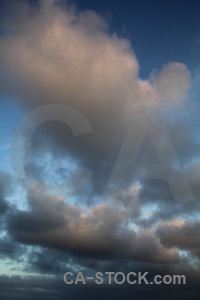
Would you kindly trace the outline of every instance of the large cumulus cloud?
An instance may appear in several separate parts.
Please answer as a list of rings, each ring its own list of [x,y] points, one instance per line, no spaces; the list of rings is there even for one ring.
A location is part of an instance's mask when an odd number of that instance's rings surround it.
[[[1,79],[2,87],[2,92],[10,92],[17,93],[24,106],[28,109],[41,105],[53,103],[70,105],[79,110],[87,117],[93,129],[92,133],[79,138],[68,139],[56,122],[44,125],[45,129],[40,138],[34,141],[32,150],[43,147],[43,141],[48,137],[48,133],[56,138],[53,142],[52,150],[57,157],[59,150],[70,151],[77,156],[78,161],[83,161],[84,166],[96,172],[93,179],[95,192],[100,182],[108,178],[110,170],[113,166],[130,121],[138,114],[138,109],[150,107],[173,107],[185,102],[190,85],[190,72],[183,63],[175,62],[170,62],[159,72],[155,72],[151,75],[149,80],[142,80],[139,76],[139,63],[128,39],[119,38],[116,33],[110,33],[108,25],[103,18],[92,11],[78,12],[71,6],[62,8],[53,1],[41,1],[38,6],[33,7],[24,2],[18,3],[14,9],[8,10],[9,16],[6,20],[4,27],[5,33],[0,37],[1,55],[0,66],[4,75]],[[48,140],[45,147],[49,148]]]

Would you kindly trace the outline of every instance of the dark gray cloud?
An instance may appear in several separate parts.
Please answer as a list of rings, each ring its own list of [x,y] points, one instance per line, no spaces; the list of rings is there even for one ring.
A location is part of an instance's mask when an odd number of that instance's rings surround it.
[[[11,186],[11,176],[9,174],[0,171],[0,215],[4,214],[7,210],[9,206],[6,200],[6,197],[9,192],[10,192]]]
[[[190,250],[199,250],[200,246],[200,223],[197,221],[183,221],[178,219],[174,219],[173,221],[160,224],[157,230],[158,235],[161,241],[164,245],[177,247],[181,249]]]
[[[9,258],[14,260],[17,261],[21,259],[20,256],[22,256],[24,254],[24,250],[23,246],[22,246],[18,243],[17,243],[9,238],[9,237],[5,235],[5,236],[0,238],[0,259],[2,259]]]
[[[192,299],[196,300],[199,299],[199,290],[197,286],[178,286],[174,287],[170,286],[160,286],[155,288],[150,285],[148,286],[112,286],[95,286],[91,285],[83,286],[66,286],[63,281],[63,277],[55,278],[33,277],[22,278],[20,277],[14,277],[10,278],[5,276],[0,276],[0,283],[1,289],[0,294],[2,299],[13,299],[13,294],[15,295],[15,299],[51,299],[53,300],[70,298],[77,299],[94,299],[92,298],[101,299],[103,298],[108,299],[133,299],[133,298],[145,300],[146,299],[160,299],[161,296],[165,300],[169,299],[176,300],[185,300]]]
[[[8,219],[8,228],[9,232],[16,240],[26,244],[43,246],[66,250],[93,256],[108,256],[111,258],[117,256],[127,257],[134,260],[158,262],[174,262],[179,260],[179,255],[174,249],[165,249],[159,242],[150,229],[138,232],[128,227],[132,224],[132,212],[124,206],[114,206],[110,204],[100,204],[85,211],[77,205],[71,205],[66,202],[63,197],[47,195],[40,189],[34,189],[29,192],[28,198],[30,209],[29,211],[22,211],[16,210],[11,212]],[[127,207],[133,205],[134,196],[134,187],[131,191],[133,197],[131,203],[126,203]]]

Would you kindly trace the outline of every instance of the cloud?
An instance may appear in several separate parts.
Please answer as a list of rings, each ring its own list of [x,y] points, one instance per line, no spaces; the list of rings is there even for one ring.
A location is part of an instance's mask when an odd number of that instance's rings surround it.
[[[132,221],[130,217],[130,212],[128,207],[124,206],[114,206],[109,203],[102,203],[86,211],[82,209],[77,205],[70,205],[61,197],[53,197],[47,194],[45,195],[41,189],[35,190],[29,191],[28,199],[30,207],[29,211],[13,211],[10,215],[8,221],[8,229],[10,234],[18,241],[26,244],[57,248],[57,249],[71,251],[85,255],[108,257],[118,257],[118,256],[141,261],[166,262],[175,262],[180,259],[175,249],[164,249],[151,230],[142,230],[138,233],[129,227]]]
[[[0,238],[0,259],[10,258],[16,261],[18,261],[21,255],[24,254],[24,250],[22,246],[9,238],[9,237],[5,235],[5,236]]]
[[[0,216],[2,213],[2,215],[6,213],[6,212],[9,207],[8,203],[6,198],[9,193],[11,189],[11,176],[9,174],[0,171]]]
[[[196,159],[200,150],[196,130],[191,126],[192,114],[187,109],[187,98],[191,83],[190,72],[184,64],[177,62],[170,62],[158,71],[153,71],[149,79],[143,80],[139,77],[139,63],[130,42],[111,32],[104,19],[92,11],[79,12],[71,6],[62,7],[54,1],[40,1],[40,5],[32,6],[26,2],[19,2],[10,8],[0,40],[1,55],[0,68],[1,93],[14,93],[28,113],[32,108],[53,103],[70,105],[84,114],[90,122],[93,132],[85,135],[74,137],[70,129],[58,120],[53,120],[41,125],[34,133],[32,140],[30,164],[25,166],[28,182],[31,164],[37,177],[45,181],[47,173],[52,174],[52,161],[56,168],[58,175],[65,180],[66,171],[59,167],[59,163],[70,157],[71,163],[93,171],[92,183],[88,191],[80,193],[80,183],[75,175],[70,178],[71,198],[65,197],[60,190],[50,194],[47,185],[23,186],[28,207],[22,208],[7,203],[5,185],[7,179],[3,173],[3,184],[0,188],[0,213],[4,215],[4,226],[11,237],[18,243],[33,246],[32,258],[26,253],[29,264],[27,268],[46,273],[57,274],[65,269],[61,265],[69,263],[69,269],[77,265],[86,269],[109,268],[118,269],[121,260],[139,269],[151,266],[154,271],[185,272],[193,275],[194,282],[199,269],[195,273],[191,266],[189,255],[186,259],[180,253],[179,249],[186,249],[194,255],[199,256],[198,236],[198,223],[185,223],[183,216],[190,214],[193,218],[199,207],[199,201],[192,203],[175,203],[166,183],[160,180],[146,182],[137,178],[143,173],[153,177],[154,173],[145,166],[140,170],[140,166],[129,172],[134,144],[134,134],[127,150],[124,167],[126,173],[119,175],[114,185],[114,192],[101,198],[100,195],[104,189],[118,155],[131,120],[137,119],[134,133],[142,133],[144,118],[141,113],[145,109],[158,109],[167,127],[175,149],[191,180],[191,185],[198,199],[199,194],[198,181],[199,167]],[[52,284],[44,280],[40,282],[24,280],[23,285],[26,292],[31,285],[31,297],[37,297],[43,293],[56,299],[66,297],[66,292],[61,289],[59,283],[57,291],[52,289]],[[152,137],[158,140],[169,163],[159,168],[169,174],[171,167],[178,180],[182,172],[168,151],[167,142],[163,136],[155,115],[155,131]],[[22,278],[1,278],[3,296],[9,295],[10,286],[14,286],[19,299]],[[10,241],[1,240],[4,255],[7,251],[13,258]],[[162,299],[169,297],[174,291],[166,295],[164,290]],[[186,299],[191,296],[189,292],[183,295]],[[182,221],[171,221],[178,216]],[[50,163],[44,159],[50,154]],[[198,291],[192,290],[195,299]],[[26,127],[24,139],[29,132]],[[179,190],[184,200],[185,195]],[[128,297],[133,294],[126,292]],[[150,295],[144,295],[143,300]],[[83,176],[81,172],[78,179]]]
[[[52,300],[57,299],[65,299],[68,297],[73,297],[73,299],[91,299],[95,293],[96,300],[109,297],[109,299],[120,299],[125,296],[128,300],[134,297],[139,298],[143,300],[147,299],[160,299],[161,295],[164,300],[170,299],[175,300],[186,300],[191,297],[195,300],[199,300],[199,290],[197,286],[171,286],[173,285],[156,287],[151,285],[145,286],[141,285],[131,286],[124,285],[122,286],[113,286],[111,287],[107,285],[100,286],[88,285],[84,286],[76,285],[66,286],[63,282],[63,278],[48,277],[26,277],[24,278],[17,276],[11,278],[7,276],[0,276],[0,287],[1,285],[0,295],[8,299],[12,299],[14,293],[17,300],[22,298],[37,299],[51,298]],[[200,274],[196,274],[197,277]]]
[[[18,90],[24,92],[24,104],[30,107],[43,104],[56,103],[70,104],[78,108],[84,113],[93,115],[93,119],[98,118],[102,112],[105,120],[110,117],[119,119],[118,112],[122,116],[133,112],[136,105],[153,105],[157,103],[167,102],[171,105],[179,103],[186,97],[190,84],[190,72],[183,63],[172,62],[165,66],[157,76],[153,77],[153,81],[140,79],[138,74],[139,64],[130,43],[127,39],[120,38],[115,34],[110,34],[105,20],[93,11],[78,12],[70,6],[61,8],[52,1],[45,5],[40,1],[40,6],[33,8],[26,3],[16,5],[15,14],[10,13],[10,17],[6,18],[5,33],[0,39],[1,53],[1,70],[8,76],[4,76],[4,80],[10,80],[9,88],[14,80]]]
[[[185,99],[187,95],[187,92],[190,87],[191,82],[190,73],[187,68],[183,63],[171,62],[169,64],[163,67],[160,73],[156,76],[152,76],[153,84],[156,91],[156,96],[158,101],[163,101],[163,102],[168,104],[175,105],[182,103]]]
[[[177,247],[181,249],[191,250],[200,248],[200,225],[198,221],[184,221],[177,219],[164,223],[161,223],[158,228],[157,232],[160,239],[162,243],[163,244],[167,246],[172,246]]]
[[[139,63],[130,42],[126,39],[118,37],[116,33],[111,33],[107,24],[104,19],[93,11],[78,12],[73,6],[62,6],[53,1],[49,1],[33,7],[26,2],[17,3],[15,10],[9,10],[4,27],[4,33],[0,38],[1,55],[0,64],[1,69],[4,74],[1,88],[9,86],[9,92],[13,91],[14,95],[18,95],[26,109],[29,110],[35,107],[52,103],[57,104],[67,104],[81,111],[88,119],[94,132],[90,134],[75,138],[71,136],[68,128],[55,121],[44,124],[38,129],[40,136],[34,140],[31,147],[43,150],[52,147],[51,151],[57,156],[59,152],[63,153],[70,152],[84,167],[93,171],[93,188],[95,193],[104,188],[121,146],[130,121],[139,114],[138,109],[153,107],[169,107],[173,109],[177,104],[182,105],[187,96],[190,85],[190,72],[184,64],[176,62],[171,62],[165,66],[158,72],[145,81],[139,77]]]

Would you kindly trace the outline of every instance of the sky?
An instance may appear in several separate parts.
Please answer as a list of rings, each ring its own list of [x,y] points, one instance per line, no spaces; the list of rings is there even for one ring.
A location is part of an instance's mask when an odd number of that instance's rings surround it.
[[[0,212],[0,299],[80,299],[103,299],[161,299],[199,299],[200,253],[200,156],[200,117],[199,87],[200,79],[200,34],[199,1],[131,1],[95,0],[57,1],[16,0],[12,1],[0,1]],[[135,285],[96,285],[89,283],[85,285],[65,285],[63,277],[67,271],[75,273],[81,271],[90,276],[97,272],[148,272],[153,276],[157,274],[184,274],[187,279],[187,285]]]

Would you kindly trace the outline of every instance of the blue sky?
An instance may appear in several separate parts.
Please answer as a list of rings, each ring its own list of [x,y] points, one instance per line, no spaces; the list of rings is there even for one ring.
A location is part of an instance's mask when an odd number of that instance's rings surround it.
[[[16,100],[8,97],[3,97],[1,98],[0,109],[0,117],[1,121],[0,136],[0,145],[1,157],[3,157],[3,159],[1,159],[1,167],[0,165],[1,170],[7,171],[8,172],[12,172],[12,169],[10,161],[10,149],[12,142],[13,133],[15,128],[16,128],[20,121],[23,115],[23,110],[20,105],[16,103]]]

